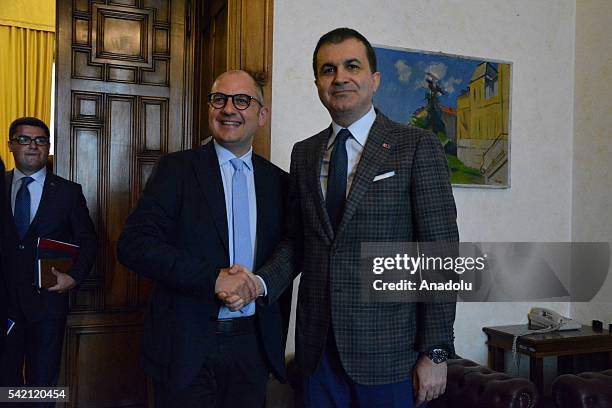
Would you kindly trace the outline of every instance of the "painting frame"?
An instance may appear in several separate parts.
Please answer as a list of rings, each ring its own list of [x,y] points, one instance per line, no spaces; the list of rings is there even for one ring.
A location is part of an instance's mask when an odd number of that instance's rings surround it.
[[[511,189],[512,84],[514,67],[511,61],[454,54],[438,51],[423,50],[379,44],[372,44],[377,57],[377,69],[381,74],[381,84],[374,97],[374,106],[394,121],[428,129],[438,136],[443,145],[450,172],[449,178],[453,187],[496,189]]]

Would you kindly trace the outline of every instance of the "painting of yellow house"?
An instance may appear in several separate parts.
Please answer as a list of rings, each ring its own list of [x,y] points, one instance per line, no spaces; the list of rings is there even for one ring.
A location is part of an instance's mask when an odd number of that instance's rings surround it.
[[[506,188],[510,186],[510,119],[511,63],[437,53],[375,46],[378,63],[378,69],[381,73],[381,84],[374,98],[375,107],[395,121],[427,129],[437,135],[444,148],[450,172],[450,182],[456,186]]]

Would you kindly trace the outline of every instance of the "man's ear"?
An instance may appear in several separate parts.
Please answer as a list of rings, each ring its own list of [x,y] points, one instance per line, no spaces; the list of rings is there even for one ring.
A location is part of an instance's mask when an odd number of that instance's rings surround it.
[[[264,107],[266,106],[262,107],[261,107],[258,114],[258,125],[260,126],[264,126],[265,123],[269,114],[269,110],[268,107]]]
[[[372,74],[373,79],[374,83],[374,92],[376,92],[380,84],[380,80],[381,76],[380,77],[380,72],[377,71]]]

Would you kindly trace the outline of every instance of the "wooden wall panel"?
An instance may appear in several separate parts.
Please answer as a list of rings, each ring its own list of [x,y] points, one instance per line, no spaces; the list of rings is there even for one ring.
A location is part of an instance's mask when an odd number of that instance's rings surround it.
[[[170,6],[170,2],[167,0],[143,0],[143,7],[146,9],[151,9],[155,10],[155,23],[164,23],[169,24]]]
[[[169,65],[167,60],[159,58],[154,58],[153,68],[152,70],[144,69],[141,70],[141,83],[146,84],[158,86],[168,86],[170,80],[169,75]]]
[[[153,51],[154,55],[169,55],[169,34],[167,29],[159,28],[154,30],[154,44]]]
[[[76,176],[74,181],[81,184],[85,198],[88,204],[90,215],[97,229],[99,222],[99,215],[98,211],[99,201],[98,190],[100,174],[99,173],[98,159],[99,149],[100,129],[96,127],[92,128],[80,126],[75,126],[73,129],[75,159],[73,172]]]
[[[93,4],[92,9],[92,28],[91,32],[92,46],[92,62],[103,63],[130,63],[135,66],[152,67],[153,45],[153,10],[138,9],[126,7]]]
[[[85,19],[74,18],[73,20],[74,24],[73,29],[73,43],[86,46],[90,45],[90,37],[89,24],[89,20]]]
[[[71,293],[61,383],[71,386],[76,396],[68,406],[95,407],[146,406],[148,390],[139,361],[142,322],[141,315],[151,287],[151,282],[131,272],[119,264],[116,258],[116,246],[123,224],[160,156],[191,145],[190,99],[185,85],[190,81],[185,49],[191,45],[187,33],[185,0],[79,0],[67,1],[57,0],[57,50],[56,153],[55,170],[58,174],[81,183],[99,238],[98,258],[94,269],[78,291]]]
[[[72,62],[73,62],[72,69],[72,76],[75,78],[80,78],[92,80],[104,80],[103,66],[99,64],[90,63],[90,58],[91,52],[75,48],[73,51]]]
[[[121,358],[117,351],[130,356],[139,356],[141,347],[142,325],[142,315],[131,313],[118,318],[112,315],[101,315],[91,320],[76,316],[70,320],[66,338],[67,359],[65,361],[66,371],[71,373],[70,381],[71,387],[71,405],[90,408],[103,407],[146,407],[147,395],[150,391],[137,359]],[[101,375],[111,376],[101,381]]]
[[[107,210],[106,218],[108,250],[107,254],[106,283],[107,294],[105,299],[107,308],[111,310],[126,307],[129,302],[127,283],[131,276],[126,274],[124,269],[116,259],[115,248],[123,226],[115,220],[125,219],[131,208],[131,197],[130,193],[131,187],[132,147],[135,139],[134,130],[135,101],[133,97],[121,97],[112,95],[108,97],[107,120],[107,127],[110,131],[109,152],[108,195],[108,201],[102,204]]]
[[[130,67],[121,67],[117,66],[107,65],[108,72],[107,76],[107,80],[111,82],[136,83],[137,79],[137,69]]]
[[[141,151],[147,154],[159,154],[163,151],[167,151],[168,141],[168,135],[166,117],[167,119],[168,111],[167,101],[163,99],[151,98],[140,98],[140,103],[141,127],[140,131],[141,139],[140,143]]]
[[[81,12],[88,13],[90,9],[89,10],[89,5],[90,5],[88,0],[74,0],[74,11],[77,12]]]

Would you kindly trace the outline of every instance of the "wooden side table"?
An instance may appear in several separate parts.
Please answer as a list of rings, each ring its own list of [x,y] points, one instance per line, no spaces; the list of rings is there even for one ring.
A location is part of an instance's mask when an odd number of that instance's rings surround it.
[[[520,337],[517,342],[517,352],[530,356],[530,379],[536,386],[543,396],[543,357],[556,356],[558,360],[558,374],[570,373],[573,369],[573,357],[582,354],[608,352],[608,368],[612,367],[612,333],[606,332],[594,332],[590,326],[582,326],[581,330],[559,331],[546,333],[525,335]],[[483,331],[487,334],[488,358],[489,367],[499,372],[504,372],[504,351],[512,351],[512,344],[515,335],[523,333],[529,330],[528,325],[523,325],[484,327]]]

